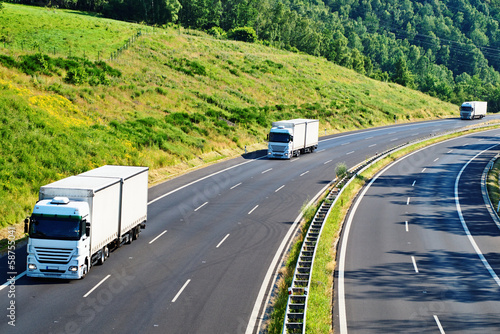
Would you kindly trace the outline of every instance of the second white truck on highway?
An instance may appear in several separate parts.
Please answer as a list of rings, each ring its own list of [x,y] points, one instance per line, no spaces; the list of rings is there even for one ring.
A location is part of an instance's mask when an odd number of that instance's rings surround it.
[[[302,153],[312,152],[318,147],[319,125],[319,121],[312,119],[294,119],[290,120],[278,121],[272,123],[272,127],[268,136],[268,157],[272,158],[289,159],[294,156],[298,156]]]
[[[119,246],[123,243],[130,243],[139,236],[140,228],[144,228],[147,219],[148,167],[114,166],[104,166],[84,173],[63,179],[41,187],[39,193],[39,200],[35,205],[32,215],[25,222],[25,230],[29,234],[27,264],[27,277],[46,277],[68,279],[76,279],[83,278],[94,264],[102,264],[109,255],[110,250]]]
[[[486,116],[487,108],[487,102],[476,101],[473,101],[469,102],[465,102],[461,105],[460,110],[460,115],[461,119],[469,119],[482,118]]]

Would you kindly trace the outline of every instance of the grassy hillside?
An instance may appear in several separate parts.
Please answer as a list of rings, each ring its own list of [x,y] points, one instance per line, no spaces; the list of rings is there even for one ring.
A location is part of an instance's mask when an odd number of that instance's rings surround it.
[[[147,29],[138,25],[101,19],[80,13],[7,4],[0,14],[0,37],[4,40],[0,45],[0,180],[0,224],[4,226],[22,221],[36,201],[39,185],[105,164],[145,165],[151,168],[151,182],[155,182],[193,166],[242,153],[245,147],[264,147],[265,135],[272,121],[296,117],[319,118],[321,133],[331,133],[392,123],[427,119],[456,115],[457,107],[400,86],[372,80],[320,58],[287,52],[258,45],[216,39],[198,32],[174,29]],[[109,54],[126,45],[116,60],[96,63],[96,53]],[[31,39],[28,44],[38,43],[34,51],[19,47],[19,38]],[[63,50],[64,45],[71,45],[73,59]],[[129,44],[128,37],[136,35],[140,28],[142,34]],[[57,45],[55,52],[50,51],[52,45]],[[90,34],[95,43],[85,38]],[[59,18],[53,21],[46,16]]]

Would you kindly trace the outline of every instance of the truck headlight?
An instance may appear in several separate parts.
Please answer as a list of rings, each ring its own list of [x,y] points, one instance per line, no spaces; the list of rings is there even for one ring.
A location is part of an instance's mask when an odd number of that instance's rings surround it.
[[[72,272],[77,272],[78,270],[78,266],[71,266],[67,269]]]
[[[30,263],[28,265],[28,269],[31,270],[36,270],[37,268],[38,267],[34,264]]]

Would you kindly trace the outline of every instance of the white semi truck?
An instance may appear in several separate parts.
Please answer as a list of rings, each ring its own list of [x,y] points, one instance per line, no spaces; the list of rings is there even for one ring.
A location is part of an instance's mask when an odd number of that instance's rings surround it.
[[[319,121],[314,119],[294,119],[290,120],[278,121],[272,123],[272,127],[268,136],[268,157],[271,158],[290,159],[294,156],[298,156],[302,153],[312,152],[318,147],[319,125]]]
[[[469,102],[465,102],[461,105],[460,110],[460,115],[461,119],[469,119],[482,118],[486,116],[487,110],[487,102],[476,101],[473,101]]]
[[[111,250],[138,237],[140,228],[144,228],[147,219],[148,167],[116,166],[107,165],[76,176],[72,176],[41,187],[39,193],[39,200],[35,205],[32,215],[25,220],[25,231],[29,234],[27,262],[27,277],[45,277],[67,279],[77,279],[85,277],[92,265],[104,263]]]

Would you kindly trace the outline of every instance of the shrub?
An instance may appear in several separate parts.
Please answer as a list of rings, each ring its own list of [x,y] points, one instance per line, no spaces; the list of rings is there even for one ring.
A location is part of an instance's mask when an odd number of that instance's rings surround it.
[[[225,31],[221,28],[216,26],[207,30],[207,33],[217,38],[225,38],[227,35]]]
[[[335,168],[335,172],[336,176],[340,179],[341,178],[347,174],[347,166],[343,161],[342,163],[338,163]]]
[[[78,67],[68,70],[68,71],[65,78],[64,77],[64,81],[71,84],[78,85],[85,83],[87,79],[88,75],[84,68],[82,67]]]
[[[257,35],[253,27],[239,27],[239,28],[235,28],[229,31],[228,36],[229,38],[234,40],[246,42],[253,43],[257,41]]]
[[[17,67],[17,62],[12,57],[4,55],[0,55],[0,64],[8,68],[12,68]]]

